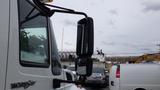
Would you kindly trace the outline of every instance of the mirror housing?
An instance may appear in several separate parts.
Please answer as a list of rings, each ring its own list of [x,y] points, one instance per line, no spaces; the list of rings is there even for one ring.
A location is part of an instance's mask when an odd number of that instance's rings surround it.
[[[76,66],[75,64],[76,68],[77,74],[81,76],[90,76],[92,74],[92,70],[93,60],[92,61],[91,57],[93,53],[94,47],[94,30],[93,19],[90,17],[86,17],[88,18],[84,18],[78,21],[77,32],[77,42],[76,53],[78,57],[76,61]]]
[[[92,56],[94,48],[94,30],[93,19],[90,17],[86,18],[84,18],[78,21],[77,32],[77,41],[76,52],[77,56],[82,57],[88,57]]]

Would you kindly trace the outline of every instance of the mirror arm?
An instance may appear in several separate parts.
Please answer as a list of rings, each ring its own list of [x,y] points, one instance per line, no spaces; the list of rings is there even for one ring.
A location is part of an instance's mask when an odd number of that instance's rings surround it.
[[[88,17],[86,13],[82,12],[78,12],[71,9],[66,8],[58,6],[48,4],[44,4],[44,6],[50,6],[48,7],[59,8],[57,9],[52,9],[51,12],[53,14],[56,12],[62,13],[75,14],[79,15],[83,15],[87,18]],[[63,10],[58,10],[58,9],[62,9]]]
[[[72,11],[61,10],[57,10],[55,9],[50,11],[54,14],[55,12],[62,13],[74,14],[81,15],[85,16],[87,18],[88,17],[86,13],[82,12]]]
[[[41,14],[45,16],[51,17],[55,12],[64,13],[73,14],[82,15],[86,17],[87,18],[88,17],[86,13],[82,12],[78,12],[71,9],[66,8],[53,5],[41,3],[41,2],[37,0],[33,0],[33,2],[36,4],[33,4],[30,0],[26,0],[28,3],[38,10],[42,12]],[[58,8],[58,9],[54,9],[50,10],[51,9],[46,6],[57,8]],[[57,10],[60,9],[63,9],[61,10]],[[39,6],[36,6],[37,5]]]
[[[44,5],[55,8],[64,10],[69,11],[73,11],[74,13],[74,10],[62,7],[54,5],[46,4],[44,4]]]

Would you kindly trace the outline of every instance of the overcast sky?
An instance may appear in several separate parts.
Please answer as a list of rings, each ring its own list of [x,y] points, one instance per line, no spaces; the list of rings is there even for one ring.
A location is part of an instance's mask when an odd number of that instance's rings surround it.
[[[160,0],[54,0],[54,4],[56,5],[74,9],[74,10],[86,12],[88,16],[93,17],[94,21],[95,33],[95,41],[94,46],[95,50],[98,49],[102,49],[105,54],[112,55],[134,55],[148,53],[153,53],[158,51],[158,47],[156,45],[160,43]],[[57,43],[59,50],[75,50],[76,46],[76,24],[79,19],[83,18],[83,16],[70,15],[66,14],[55,14],[52,18],[54,31],[56,35]],[[62,31],[63,33],[63,45],[62,42]]]

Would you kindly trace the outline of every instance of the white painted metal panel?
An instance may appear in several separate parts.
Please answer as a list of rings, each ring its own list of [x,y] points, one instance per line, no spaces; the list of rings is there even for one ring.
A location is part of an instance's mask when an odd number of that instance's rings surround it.
[[[9,23],[9,0],[1,0],[0,5],[0,90],[4,90],[5,88],[5,81],[6,71],[7,55],[8,39]]]
[[[119,81],[120,83],[120,79],[118,78],[116,78],[116,72],[117,66],[115,65],[113,66],[112,67],[110,71],[109,78],[109,86],[110,90],[120,90],[120,87],[119,89],[120,86],[118,85],[120,85]]]
[[[138,88],[143,88],[149,90],[159,90],[160,88],[160,65],[156,64],[133,64],[123,65],[122,63],[121,68],[121,75],[120,82],[121,90],[132,90]]]
[[[19,56],[19,34],[18,19],[18,15],[17,0],[9,0],[11,1],[11,5],[10,10],[11,8],[10,19],[11,17],[10,26],[10,30],[9,47],[8,64],[7,75],[7,79],[6,90],[11,90],[11,84],[21,82],[26,82],[30,80],[33,81],[35,81],[35,84],[32,86],[27,87],[27,90],[54,90],[53,87],[52,82],[53,78],[59,78],[63,79],[63,74],[59,76],[54,76],[51,71],[51,64],[49,68],[41,68],[29,67],[25,67],[20,65]],[[14,88],[17,90],[25,90],[25,88],[21,87],[19,88]],[[62,88],[58,90],[63,90],[63,88]]]

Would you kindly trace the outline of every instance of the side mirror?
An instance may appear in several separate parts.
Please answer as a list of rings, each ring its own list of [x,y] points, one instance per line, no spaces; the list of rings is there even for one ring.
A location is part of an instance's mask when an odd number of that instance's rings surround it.
[[[94,30],[93,19],[89,17],[88,18],[80,19],[82,20],[78,21],[77,32],[77,43],[76,52],[77,56],[82,57],[88,57],[92,56],[94,47]]]
[[[90,76],[92,73],[92,66],[93,62],[91,58],[92,54],[93,54],[94,46],[94,30],[93,19],[89,17],[88,18],[80,19],[82,20],[78,21],[78,24],[77,29],[78,27],[77,34],[77,42],[76,53],[78,57],[76,61],[76,66],[75,64],[76,68],[77,74],[81,76]]]

